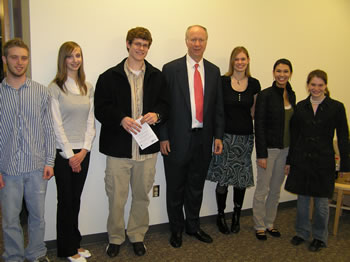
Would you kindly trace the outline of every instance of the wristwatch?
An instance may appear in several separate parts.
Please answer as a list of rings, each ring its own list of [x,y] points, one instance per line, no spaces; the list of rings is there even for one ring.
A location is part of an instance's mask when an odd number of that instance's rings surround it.
[[[161,121],[161,115],[158,113],[156,113],[157,119],[156,123],[160,123]]]

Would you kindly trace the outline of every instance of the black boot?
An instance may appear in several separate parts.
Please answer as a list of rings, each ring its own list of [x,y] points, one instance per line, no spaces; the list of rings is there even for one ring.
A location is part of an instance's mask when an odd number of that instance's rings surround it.
[[[216,191],[216,197],[218,209],[217,221],[217,225],[220,232],[224,234],[229,234],[229,229],[226,223],[224,210],[225,210],[226,205],[227,191],[225,193],[221,194]]]
[[[234,211],[232,217],[232,219],[231,232],[236,233],[238,233],[240,230],[240,220],[241,210],[245,194],[245,188],[240,188],[234,187]]]
[[[240,218],[241,208],[236,208],[235,206],[234,211],[232,217],[232,219],[231,232],[236,233],[238,233],[240,230]]]

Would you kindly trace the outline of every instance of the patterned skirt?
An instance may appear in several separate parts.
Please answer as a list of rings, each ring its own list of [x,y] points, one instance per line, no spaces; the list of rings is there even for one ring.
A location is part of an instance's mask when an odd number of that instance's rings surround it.
[[[220,155],[214,155],[211,161],[208,172],[207,179],[208,180],[219,183],[219,185],[224,186],[233,185],[234,187],[243,188],[254,186],[254,182],[251,157],[254,143],[254,135],[233,135],[225,133],[223,141],[223,153]]]

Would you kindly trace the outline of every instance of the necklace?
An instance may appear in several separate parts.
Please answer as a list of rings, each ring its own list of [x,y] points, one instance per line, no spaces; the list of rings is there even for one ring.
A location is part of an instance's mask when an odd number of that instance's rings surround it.
[[[310,100],[311,104],[318,105],[322,103],[324,99],[324,98],[320,100],[313,100],[312,96],[310,96]]]
[[[242,77],[244,78],[238,79],[234,76],[232,74],[232,79],[235,79],[238,85],[240,85],[240,81],[243,81],[246,77],[247,76]]]

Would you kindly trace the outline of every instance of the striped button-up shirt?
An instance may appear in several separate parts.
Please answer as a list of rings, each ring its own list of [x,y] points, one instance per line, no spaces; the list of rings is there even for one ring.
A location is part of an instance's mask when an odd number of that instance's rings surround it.
[[[55,158],[55,136],[53,126],[51,110],[51,99],[48,88],[27,78],[24,84],[18,89],[13,88],[7,83],[5,77],[0,86],[0,174],[11,175],[17,175],[42,169],[47,165],[53,167]]]
[[[132,118],[135,119],[142,117],[143,113],[143,88],[144,78],[146,67],[144,63],[138,75],[130,69],[128,65],[128,60],[126,60],[124,65],[124,69],[128,79],[131,89],[131,96]],[[140,154],[139,150],[139,146],[134,138],[132,138],[132,160],[141,161],[152,158],[152,157],[156,157],[158,153],[148,154]]]

